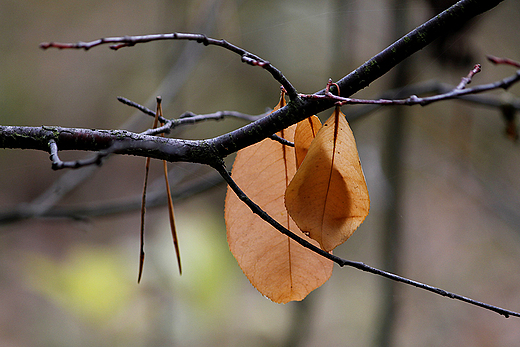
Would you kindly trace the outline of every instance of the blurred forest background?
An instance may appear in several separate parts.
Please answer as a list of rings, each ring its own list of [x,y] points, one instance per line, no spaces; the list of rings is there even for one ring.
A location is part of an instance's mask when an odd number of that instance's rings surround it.
[[[38,207],[47,189],[67,171],[52,172],[47,152],[2,149],[0,175],[0,346],[278,346],[282,345],[413,346],[512,346],[520,342],[520,319],[506,319],[494,313],[349,268],[336,268],[331,279],[302,302],[277,305],[262,297],[247,281],[227,248],[223,210],[226,187],[220,183],[196,196],[176,200],[175,208],[184,274],[178,275],[165,206],[148,209],[144,277],[137,286],[139,243],[139,211],[79,219],[51,218],[14,221],[7,218],[13,211]],[[188,110],[199,114],[229,109],[257,115],[278,103],[279,86],[265,71],[242,64],[237,56],[220,48],[182,42],[155,42],[114,51],[101,47],[85,51],[39,50],[40,41],[77,42],[103,37],[180,31],[201,32],[230,41],[274,63],[302,93],[311,93],[323,88],[329,77],[337,80],[435,13],[429,1],[270,1],[208,0],[186,1],[79,1],[0,0],[0,119],[2,125],[42,125],[143,131],[153,122],[116,100],[119,95],[154,108],[155,95],[162,95],[165,116],[173,118]],[[505,135],[505,123],[499,110],[450,100],[425,107],[380,109],[351,121],[371,196],[371,211],[364,224],[334,253],[488,303],[520,312],[520,148]],[[484,68],[471,85],[494,81],[514,73],[514,68],[487,63],[486,53],[520,60],[520,2],[509,0],[474,20],[471,26],[445,44],[429,47],[407,60],[402,70],[394,70],[355,96],[374,99],[387,89],[433,80],[454,85],[478,62]],[[100,214],[124,202],[140,200],[145,159],[121,156],[112,158],[57,204],[63,208],[91,207]],[[215,177],[208,168],[185,164],[170,164],[174,192],[193,182],[214,185]],[[243,125],[243,121],[229,119],[185,128],[173,136],[193,139],[213,137]],[[159,161],[151,167],[150,195],[164,190]],[[502,99],[520,94],[519,84],[507,92],[490,93]],[[89,157],[89,153],[62,153],[64,159]],[[347,115],[361,108],[344,106]]]

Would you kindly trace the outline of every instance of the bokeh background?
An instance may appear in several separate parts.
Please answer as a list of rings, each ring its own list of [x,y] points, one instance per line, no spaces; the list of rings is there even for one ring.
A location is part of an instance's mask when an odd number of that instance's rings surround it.
[[[144,158],[113,157],[55,203],[53,195],[79,174],[52,171],[47,152],[2,150],[0,156],[0,346],[317,346],[512,346],[520,343],[520,319],[506,319],[494,313],[349,268],[336,268],[331,279],[302,302],[278,305],[261,296],[247,281],[227,248],[223,210],[226,188],[208,168],[183,164],[170,164],[184,275],[178,275],[165,205],[147,209],[145,270],[141,284],[136,284],[139,249],[139,211],[131,208],[112,214],[112,208],[139,201],[144,175]],[[329,77],[337,80],[445,6],[435,1],[269,1],[201,0],[194,1],[0,0],[0,119],[2,125],[42,125],[142,131],[153,121],[116,101],[119,95],[154,108],[155,95],[163,95],[165,115],[174,118],[188,110],[199,114],[229,109],[259,115],[277,103],[280,87],[264,70],[244,65],[237,56],[221,49],[182,42],[155,42],[111,52],[106,46],[84,51],[39,50],[38,43],[48,41],[72,42],[114,36],[180,31],[203,32],[213,37],[223,38],[265,58],[281,69],[300,92],[310,93],[322,89]],[[520,312],[520,148],[505,133],[505,122],[499,109],[451,100],[425,107],[379,109],[351,120],[371,196],[371,211],[364,224],[334,253],[488,303]],[[407,60],[402,70],[393,71],[356,95],[373,99],[386,90],[431,81],[456,85],[477,62],[484,68],[472,84],[492,82],[514,73],[514,68],[487,63],[486,53],[519,60],[520,2],[507,0],[447,41],[423,50]],[[191,126],[172,136],[194,139],[213,137],[243,125],[244,121],[230,119]],[[64,212],[76,211],[73,218],[25,218],[20,216],[41,213],[54,204]],[[164,192],[160,162],[151,166],[150,197]],[[489,93],[503,102],[520,94],[520,85],[508,90]],[[89,153],[62,153],[64,159],[85,158]],[[343,112],[351,115],[360,108],[344,106]]]

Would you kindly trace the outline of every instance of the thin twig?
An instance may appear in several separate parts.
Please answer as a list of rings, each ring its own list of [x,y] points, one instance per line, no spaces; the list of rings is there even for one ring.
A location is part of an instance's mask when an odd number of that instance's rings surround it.
[[[152,110],[144,106],[126,98],[118,95],[117,100],[126,105],[133,107],[146,114],[152,117],[155,117],[155,112]],[[162,119],[158,119],[163,123],[167,122],[167,119],[163,118]]]
[[[480,64],[476,64],[473,69],[469,72],[467,76],[462,78],[460,83],[459,84],[455,89],[465,89],[467,85],[471,83],[472,79],[473,76],[478,73],[481,72],[481,66]]]
[[[322,256],[333,261],[342,267],[349,266],[367,272],[409,285],[426,290],[430,292],[474,305],[497,313],[507,318],[510,316],[520,317],[520,313],[484,303],[432,286],[372,267],[361,262],[352,261],[344,259],[327,252],[303,239],[284,227],[271,217],[249,198],[238,186],[234,181],[222,162],[219,164],[215,164],[214,167],[228,184],[238,197],[241,200],[250,208],[252,212],[256,214],[261,218],[283,234],[289,237],[301,245]]]
[[[261,114],[257,115],[251,115],[235,111],[219,111],[214,113],[204,114],[200,114],[198,115],[191,112],[186,112],[179,116],[180,117],[176,120],[178,125],[185,124],[193,124],[201,121],[212,120],[219,120],[223,119],[227,117],[241,119],[249,121],[254,121],[266,116],[271,112],[265,112]]]
[[[290,147],[294,147],[294,143],[283,138],[275,134],[269,136],[270,139],[278,142],[282,144]]]
[[[317,94],[319,93],[309,95],[305,94],[299,94],[304,99],[321,99],[332,100],[342,105],[349,104],[366,104],[389,105],[404,105],[408,106],[417,105],[425,106],[431,103],[443,100],[453,99],[470,94],[476,94],[497,89],[502,89],[506,90],[512,85],[520,80],[520,69],[515,74],[498,81],[492,83],[480,85],[472,88],[459,88],[463,83],[459,84],[456,88],[448,92],[428,97],[418,97],[417,95],[413,95],[407,98],[394,100],[388,99],[381,99],[375,100],[363,99],[340,97],[326,90],[323,94]],[[472,76],[475,73],[469,72]]]
[[[520,68],[520,62],[515,61],[507,58],[501,58],[489,55],[488,54],[487,58],[489,61],[495,64],[501,64],[510,65],[515,67]]]
[[[167,119],[163,117],[158,118],[160,122],[164,123],[164,127],[169,126],[172,129],[178,126],[183,125],[194,124],[202,121],[211,120],[221,120],[227,117],[236,118],[250,121],[254,121],[269,114],[271,112],[265,112],[258,115],[251,115],[235,111],[222,111],[206,114],[197,114],[187,111],[180,115],[178,119]],[[148,115],[155,117],[155,112],[152,110],[140,104],[130,100],[124,97],[118,96],[117,99],[124,104],[135,108]],[[147,135],[160,134],[156,129],[162,129],[163,127],[153,129],[148,129],[153,131],[142,133]]]
[[[438,93],[439,94],[452,91],[455,87],[451,85],[433,80],[430,81],[422,82],[404,87],[385,91],[377,99],[393,99],[406,97],[413,94],[418,95]],[[496,95],[466,95],[455,98],[455,99],[483,106],[494,108],[510,107],[520,112],[520,98],[511,97],[510,100],[506,100]],[[349,121],[352,122],[377,110],[385,105],[370,104],[344,110],[343,111]]]
[[[182,114],[176,119],[177,123],[173,126],[184,124],[192,124],[200,121],[209,120],[220,120],[226,117],[231,117],[250,121],[254,121],[265,116],[271,112],[265,112],[259,115],[253,115],[245,114],[240,112],[232,111],[220,111],[212,113],[206,114],[196,114],[192,112],[187,111]],[[155,117],[155,111],[152,110],[138,103],[121,96],[118,96],[117,99],[122,103],[135,108],[148,115]],[[166,123],[172,121],[160,116],[159,121],[162,123]]]
[[[102,163],[102,159],[112,153],[110,149],[99,151],[96,155],[91,158],[74,161],[63,161],[59,158],[58,153],[58,147],[55,140],[51,139],[48,144],[49,145],[50,159],[52,163],[52,170],[59,170],[68,168],[71,169],[77,169],[85,166],[96,165],[100,166]]]
[[[278,81],[286,90],[290,99],[295,100],[299,97],[295,88],[279,70],[268,61],[263,59],[256,55],[245,50],[222,39],[221,40],[210,38],[203,34],[189,33],[169,33],[167,34],[157,34],[133,36],[111,37],[102,38],[88,42],[64,43],[53,42],[41,43],[40,46],[43,49],[53,48],[64,49],[81,49],[88,50],[99,45],[110,44],[110,48],[116,50],[125,47],[130,47],[140,43],[144,43],[153,41],[172,40],[182,40],[195,41],[206,46],[211,45],[218,46],[240,55],[242,62],[253,66],[257,66],[261,67],[270,73],[276,81]]]
[[[159,127],[151,128],[138,134],[143,135],[155,136],[167,133],[178,126],[194,124],[209,120],[220,120],[226,117],[232,117],[252,121],[266,116],[269,112],[254,116],[234,111],[219,111],[214,113],[198,115],[190,112],[186,112],[182,114],[180,119],[167,119],[161,116],[157,119],[164,124]],[[58,148],[55,140],[51,138],[49,145],[53,170],[70,169],[77,169],[88,166],[95,165],[101,165],[104,158],[117,151],[122,149],[121,143],[115,142],[107,149],[97,152],[95,156],[85,159],[70,161],[61,161],[58,155]],[[118,97],[118,101],[137,109],[148,115],[152,112],[155,118],[155,112],[143,106],[124,97]],[[276,135],[270,135],[271,138],[289,146],[294,146],[292,143],[283,139],[276,138]]]

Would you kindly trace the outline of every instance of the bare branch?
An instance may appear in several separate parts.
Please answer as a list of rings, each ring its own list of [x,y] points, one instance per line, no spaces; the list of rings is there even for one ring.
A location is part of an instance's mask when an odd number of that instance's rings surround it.
[[[469,76],[463,78],[460,84],[452,90],[444,93],[428,97],[418,97],[417,95],[413,95],[405,99],[391,100],[393,99],[381,99],[375,100],[341,97],[332,93],[327,90],[323,93],[318,93],[310,95],[301,94],[300,96],[304,99],[323,99],[332,100],[341,105],[362,104],[393,105],[403,105],[407,106],[418,105],[425,106],[431,103],[445,100],[458,98],[462,96],[481,93],[497,89],[504,89],[506,90],[519,81],[520,81],[520,70],[517,71],[515,75],[510,76],[498,81],[492,83],[480,85],[472,88],[465,88],[466,85],[471,82],[471,79],[475,73],[480,72],[480,64],[477,64],[473,70],[467,75]]]
[[[285,88],[290,99],[293,100],[297,97],[297,91],[282,73],[282,72],[268,61],[263,59],[256,55],[251,53],[244,49],[230,43],[222,39],[221,40],[210,38],[203,34],[187,33],[171,33],[167,34],[157,34],[134,36],[110,37],[97,39],[89,42],[63,43],[53,42],[41,43],[40,46],[43,49],[53,48],[64,49],[81,49],[88,50],[99,45],[110,44],[110,48],[116,50],[125,47],[130,47],[140,43],[144,43],[153,41],[172,40],[182,40],[195,41],[206,46],[211,45],[218,46],[235,53],[241,56],[242,62],[254,66],[258,66],[268,71],[273,77],[277,81]]]
[[[155,112],[152,110],[144,106],[126,98],[118,95],[117,100],[124,104],[135,108],[147,115],[152,116],[150,117],[155,117]],[[158,119],[163,123],[167,122],[167,119],[163,118],[162,119]]]
[[[520,62],[515,61],[507,58],[501,58],[489,55],[488,54],[487,59],[490,61],[495,64],[503,64],[510,65],[515,67],[520,68]]]
[[[458,86],[454,89],[462,89],[466,88],[467,84],[470,84],[473,76],[481,71],[481,66],[480,64],[476,64],[473,69],[469,72],[467,76],[462,78],[462,79]]]
[[[69,161],[65,162],[61,161],[58,155],[58,147],[54,139],[51,139],[49,142],[50,160],[52,161],[52,170],[59,170],[67,168],[72,169],[77,169],[85,166],[94,165],[101,165],[103,158],[110,154],[110,151],[101,151],[97,153],[97,155],[91,158],[74,161]]]
[[[198,115],[191,112],[186,112],[181,115],[176,121],[176,125],[192,124],[208,120],[221,120],[225,118],[234,118],[241,119],[249,121],[255,121],[266,116],[270,112],[265,112],[261,114],[257,115],[250,115],[235,111],[219,111],[214,113],[204,114]]]
[[[254,121],[269,114],[269,111],[259,115],[250,115],[235,111],[220,111],[208,114],[199,115],[188,111],[180,115],[178,119],[171,119],[169,120],[160,116],[159,121],[165,125],[155,129],[151,129],[141,134],[154,135],[167,132],[172,129],[182,125],[194,124],[202,121],[211,120],[221,120],[227,117],[237,118],[249,121]],[[116,98],[121,102],[127,105],[135,108],[148,115],[155,117],[154,111],[146,107],[128,99],[120,96]]]
[[[410,96],[410,95],[437,94],[443,94],[451,91],[456,88],[451,85],[433,80],[410,85],[404,87],[385,91],[376,99],[389,99],[393,100]],[[457,97],[454,99],[482,106],[500,109],[504,107],[509,107],[520,112],[520,98],[510,97],[505,99],[496,95],[472,95],[470,94]],[[375,111],[384,106],[380,104],[365,104],[358,107],[350,107],[342,111],[350,122],[354,121]]]
[[[366,87],[373,81],[386,73],[399,63],[414,53],[430,44],[434,40],[438,37],[459,27],[470,19],[479,15],[491,9],[504,0],[462,0],[447,9],[413,30],[367,61],[362,65],[337,82],[341,90],[341,95],[347,97]],[[336,94],[333,88],[332,92]]]
[[[241,149],[258,142],[312,115],[333,107],[337,101],[329,98],[309,98],[305,100],[299,98],[294,88],[287,83],[285,78],[278,80],[277,70],[268,62],[246,51],[223,40],[210,39],[200,34],[177,34],[116,37],[101,39],[90,42],[81,42],[74,44],[46,43],[42,44],[42,48],[79,48],[88,49],[95,46],[107,43],[112,43],[118,48],[152,40],[180,39],[193,40],[206,45],[213,44],[224,48],[246,57],[246,62],[260,65],[271,72],[275,78],[284,86],[291,98],[291,102],[286,106],[258,120],[232,132],[201,142],[192,142],[193,146],[185,146],[181,149],[174,149],[175,153],[182,152],[181,157],[169,156],[172,161],[186,160],[186,151],[190,148],[198,154],[191,153],[188,157],[192,158],[187,161],[205,162],[208,158],[195,160],[192,156],[197,156],[206,151],[200,151],[201,146],[210,148],[212,152],[210,156],[212,161],[215,157],[224,157]],[[412,31],[369,60],[357,69],[337,82],[344,97],[349,96],[363,88],[376,79],[382,76],[401,61],[415,52],[423,48],[444,32],[448,31],[466,21],[498,5],[502,0],[463,0],[448,9]],[[323,90],[314,95],[325,94]],[[334,93],[334,86],[330,91]]]
[[[269,137],[269,138],[282,144],[290,147],[294,147],[294,143],[287,140],[275,134],[274,134],[270,136]]]
[[[236,114],[232,113],[222,112],[206,115],[199,115],[168,121],[166,125],[158,130],[149,130],[141,134],[120,130],[116,131],[47,127],[36,128],[26,127],[0,126],[0,146],[6,148],[19,148],[36,149],[49,151],[49,140],[54,140],[60,150],[74,149],[94,151],[106,150],[96,158],[88,159],[84,162],[54,164],[55,168],[66,167],[77,167],[95,164],[103,157],[110,153],[137,155],[172,161],[184,161],[208,164],[210,165],[224,157],[274,134],[279,131],[280,123],[288,126],[301,120],[300,114],[306,115],[318,105],[323,105],[323,101],[345,104],[409,105],[424,105],[443,100],[452,99],[501,88],[506,89],[520,80],[520,69],[516,74],[496,82],[463,89],[457,88],[442,94],[421,98],[413,95],[405,99],[395,100],[384,99],[374,100],[355,99],[336,96],[330,90],[335,86],[329,86],[326,91],[310,95],[303,95],[297,106],[290,107],[286,106],[256,121],[229,133],[207,140],[187,140],[159,138],[150,135],[165,132],[176,122],[189,123]],[[472,72],[466,78],[472,77],[476,72]],[[287,112],[284,117],[283,111]]]
[[[360,262],[352,261],[344,259],[327,252],[303,239],[284,227],[270,216],[251,200],[247,196],[238,186],[231,177],[223,163],[214,165],[214,167],[228,184],[237,196],[250,208],[252,212],[256,214],[261,218],[283,234],[289,237],[304,247],[336,263],[341,267],[348,266],[393,280],[399,282],[429,291],[430,292],[474,305],[497,313],[507,318],[510,316],[520,317],[520,313],[484,303],[435,287],[375,268]]]

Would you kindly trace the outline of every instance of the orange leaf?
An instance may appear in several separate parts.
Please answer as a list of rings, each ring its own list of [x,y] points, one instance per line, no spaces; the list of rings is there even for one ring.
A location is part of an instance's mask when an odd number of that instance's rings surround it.
[[[254,287],[274,302],[283,303],[304,298],[312,291],[328,280],[332,273],[333,263],[309,250],[279,232],[255,214],[228,188],[226,199],[225,214],[229,247],[241,268]],[[233,166],[232,177],[245,193],[267,213],[285,227],[315,245],[319,244],[304,235],[292,220],[285,209],[283,193],[296,170],[294,150],[270,139],[266,139],[254,145],[239,151]],[[290,141],[294,138],[295,125],[276,134]]]
[[[294,140],[295,150],[296,156],[297,168],[299,168],[308,151],[312,141],[313,141],[322,125],[318,117],[316,116],[312,116],[298,123],[297,124]]]
[[[338,106],[335,111],[319,131],[316,137],[312,142],[305,159],[287,188],[285,197],[287,210],[302,231],[308,232],[310,237],[319,242],[323,250],[330,251],[347,240],[364,220],[369,211],[369,199],[368,192],[357,150],[354,137],[344,115],[340,111]]]

